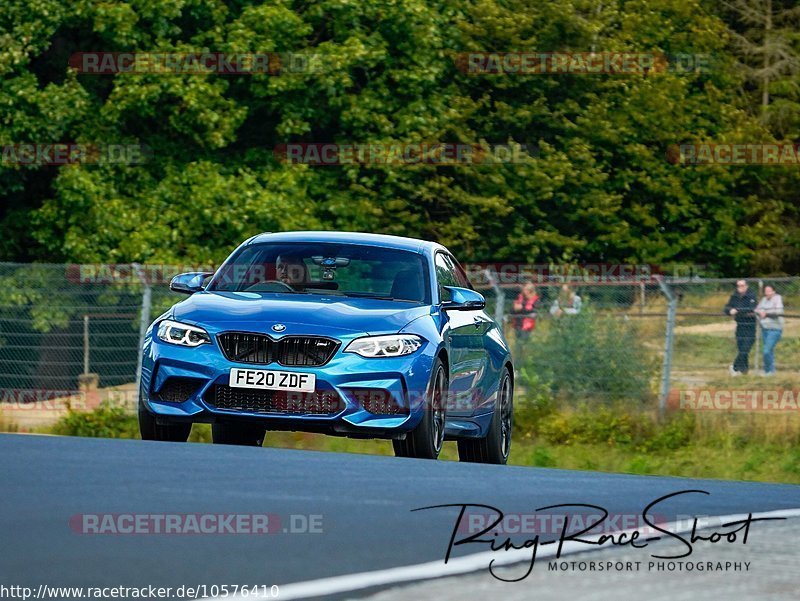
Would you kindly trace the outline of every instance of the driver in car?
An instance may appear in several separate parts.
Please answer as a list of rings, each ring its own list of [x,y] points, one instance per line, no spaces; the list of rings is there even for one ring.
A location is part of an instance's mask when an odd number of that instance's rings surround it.
[[[304,262],[299,257],[290,255],[279,255],[276,260],[276,275],[278,280],[293,287],[303,284],[308,283],[308,270]]]

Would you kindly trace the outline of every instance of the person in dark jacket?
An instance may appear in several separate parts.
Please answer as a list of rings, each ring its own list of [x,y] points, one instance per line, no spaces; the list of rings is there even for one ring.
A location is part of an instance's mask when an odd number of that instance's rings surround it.
[[[729,368],[730,374],[734,376],[747,373],[749,369],[749,353],[755,341],[756,333],[756,318],[755,309],[757,305],[756,297],[749,288],[746,280],[736,280],[736,290],[731,296],[724,308],[725,314],[732,316],[736,322],[736,338],[738,353],[734,362]]]

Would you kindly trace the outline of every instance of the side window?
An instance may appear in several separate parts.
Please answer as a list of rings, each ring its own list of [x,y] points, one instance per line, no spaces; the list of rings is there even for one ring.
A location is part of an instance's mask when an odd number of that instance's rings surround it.
[[[441,288],[444,286],[463,286],[459,282],[454,265],[448,256],[443,253],[437,252],[435,258],[435,266],[437,281],[439,287],[440,297],[442,301],[450,300],[449,293]]]
[[[453,266],[455,276],[458,283],[457,286],[469,289],[474,289],[470,282],[466,274],[460,264],[456,261],[454,257],[449,256],[450,261]]]

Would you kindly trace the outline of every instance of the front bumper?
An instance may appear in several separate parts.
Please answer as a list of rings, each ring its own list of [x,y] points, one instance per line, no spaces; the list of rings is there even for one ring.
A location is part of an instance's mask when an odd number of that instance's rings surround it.
[[[165,343],[152,336],[152,329],[145,342],[140,395],[144,408],[164,422],[185,421],[211,423],[219,421],[256,421],[273,430],[293,430],[366,437],[396,437],[414,428],[420,421],[424,408],[423,404],[435,355],[435,345],[426,344],[416,352],[405,357],[365,359],[355,354],[342,352],[350,341],[344,339],[332,359],[323,367],[285,367],[275,364],[266,365],[232,362],[226,359],[212,334],[212,343],[193,348],[187,348]],[[255,412],[221,409],[212,402],[213,387],[229,385],[230,369],[237,368],[264,369],[315,374],[317,392],[339,396],[339,407],[333,414],[307,413]],[[160,394],[167,382],[175,378],[187,379],[197,385],[184,401],[175,402],[164,400]],[[367,411],[363,399],[372,390],[380,398],[390,397],[399,410],[391,415]],[[366,406],[375,411],[374,406]]]

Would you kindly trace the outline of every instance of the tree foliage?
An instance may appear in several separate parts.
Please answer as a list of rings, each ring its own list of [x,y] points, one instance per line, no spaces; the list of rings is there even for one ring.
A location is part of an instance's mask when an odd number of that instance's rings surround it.
[[[750,108],[755,99],[740,93],[748,80],[732,40],[736,14],[722,4],[692,0],[620,0],[616,2],[491,0],[322,0],[318,2],[190,0],[70,0],[5,0],[0,11],[0,145],[57,142],[140,144],[150,149],[150,159],[141,164],[23,165],[0,162],[0,259],[93,262],[219,262],[238,241],[261,231],[313,228],[375,231],[437,239],[468,260],[702,263],[721,273],[796,271],[798,166],[679,166],[665,159],[668,145],[696,142],[760,143],[782,135]],[[459,53],[473,51],[569,51],[702,53],[715,57],[711,72],[604,75],[467,74],[457,68]],[[523,144],[532,155],[519,164],[466,165],[350,165],[318,167],[281,162],[272,150],[291,142]],[[313,70],[249,75],[148,74],[89,75],[67,68],[71,54],[91,52],[299,52],[317,57]]]

